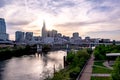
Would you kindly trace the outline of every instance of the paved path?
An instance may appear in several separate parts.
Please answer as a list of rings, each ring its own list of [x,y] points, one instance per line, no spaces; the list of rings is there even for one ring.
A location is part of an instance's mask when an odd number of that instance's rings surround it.
[[[94,63],[94,56],[92,54],[90,59],[91,60],[89,60],[87,65],[86,66],[86,67],[83,72],[79,80],[90,80],[91,79],[92,71],[92,67]]]
[[[110,66],[109,67],[108,61],[105,61],[103,64],[103,65],[112,70],[114,69]]]
[[[112,75],[110,74],[92,74],[92,76],[99,77],[110,77]]]

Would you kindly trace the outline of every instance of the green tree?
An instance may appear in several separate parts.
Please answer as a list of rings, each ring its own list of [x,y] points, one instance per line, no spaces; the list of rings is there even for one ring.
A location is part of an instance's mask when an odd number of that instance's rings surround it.
[[[67,56],[67,62],[69,63],[73,62],[73,61],[75,54],[73,52],[69,52]]]
[[[118,57],[115,62],[115,64],[113,68],[114,69],[112,73],[112,79],[115,80],[120,80],[120,57]]]
[[[77,76],[78,78],[79,73],[82,69],[84,65],[90,56],[90,53],[89,55],[87,49],[81,49],[83,50],[75,51],[77,52],[72,51],[67,54],[67,61],[68,65],[65,69],[58,71],[60,72],[55,72],[54,77],[51,79],[49,80],[76,80]]]
[[[42,46],[42,50],[43,52],[47,52],[51,50],[51,45],[48,45],[46,44]]]

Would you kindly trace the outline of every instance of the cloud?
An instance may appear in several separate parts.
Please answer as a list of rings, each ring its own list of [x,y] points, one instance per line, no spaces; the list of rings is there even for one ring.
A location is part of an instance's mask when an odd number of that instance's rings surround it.
[[[7,23],[9,24],[7,25],[17,26],[17,25],[21,26],[22,25],[27,25],[31,22],[27,21],[13,21],[15,22],[12,21]]]
[[[77,27],[81,26],[82,28],[82,26],[95,24],[104,23],[108,21],[95,21],[89,22],[85,21],[87,22],[71,22],[62,24],[58,24],[54,26],[66,27],[64,26],[68,27],[66,26],[71,27]]]
[[[107,33],[112,34],[110,33],[116,34],[120,33],[120,30],[112,30],[108,31],[104,30],[106,31],[100,31],[88,32],[89,33]]]
[[[112,7],[108,6],[96,6],[98,7],[93,7],[92,9],[87,12],[87,14],[89,14],[95,11],[101,13],[102,13],[105,12],[103,13],[107,12],[107,13],[112,11],[114,9]]]
[[[98,0],[100,1],[96,0],[97,1],[93,0],[89,0],[92,6],[93,5],[94,5],[93,8],[92,8],[88,11],[88,15],[94,18],[94,15],[96,19],[113,19],[117,17],[115,16],[120,17],[120,15],[117,13],[120,12],[119,6],[120,2],[119,0],[113,0],[115,1],[111,0],[107,1],[109,0]],[[101,1],[101,3],[98,2]]]
[[[41,29],[43,20],[43,18],[46,22],[47,27],[52,26],[54,26],[54,28],[65,35],[70,35],[74,32],[78,32],[82,35],[86,35],[89,31],[91,34],[95,34],[91,32],[97,31],[110,31],[120,29],[120,10],[119,3],[120,5],[120,0],[1,0],[0,3],[0,17],[2,17],[6,19],[7,27],[7,32],[10,33],[12,39],[14,39],[13,36],[15,31],[18,30],[22,30],[26,32],[28,31],[32,31],[37,34],[41,32],[38,31]],[[106,35],[109,34],[104,32]],[[94,35],[98,35],[100,34],[96,34]]]
[[[6,1],[2,0],[0,2],[0,7],[4,7],[5,6],[5,2]]]
[[[95,31],[86,33],[86,35],[88,35],[92,37],[99,38],[97,37],[102,38],[106,38],[111,39],[114,40],[112,39],[119,40],[118,36],[119,38],[120,36],[120,35],[117,34],[120,34],[120,30],[112,30],[110,31]]]

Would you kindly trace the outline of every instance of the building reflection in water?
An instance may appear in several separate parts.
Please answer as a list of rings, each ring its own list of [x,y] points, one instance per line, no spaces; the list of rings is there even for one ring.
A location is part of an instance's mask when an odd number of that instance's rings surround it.
[[[51,76],[52,76],[52,75],[54,72],[54,70],[58,70],[63,68],[63,56],[67,55],[66,54],[66,52],[64,51],[53,51],[55,52],[50,52],[47,54],[46,55],[42,53],[35,53],[35,55],[24,56],[16,58],[15,57],[5,61],[1,62],[0,63],[0,76],[3,78],[1,79],[0,80],[44,80],[46,77]],[[1,70],[2,68],[2,72]],[[5,66],[2,66],[3,65]]]

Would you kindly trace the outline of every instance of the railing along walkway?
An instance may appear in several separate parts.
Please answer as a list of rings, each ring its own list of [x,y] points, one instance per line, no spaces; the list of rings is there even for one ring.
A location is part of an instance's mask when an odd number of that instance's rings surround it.
[[[92,73],[92,67],[94,62],[94,58],[93,54],[92,54],[90,59],[89,59],[80,73],[77,79],[75,80],[90,80]]]

